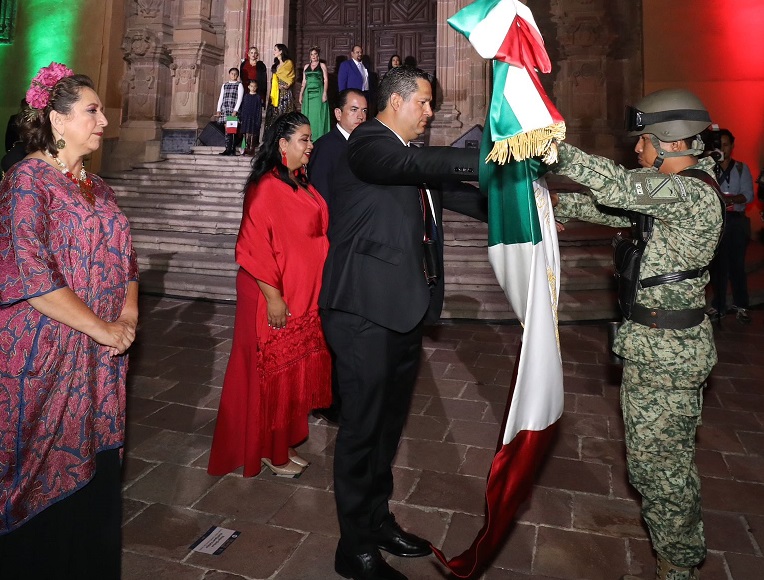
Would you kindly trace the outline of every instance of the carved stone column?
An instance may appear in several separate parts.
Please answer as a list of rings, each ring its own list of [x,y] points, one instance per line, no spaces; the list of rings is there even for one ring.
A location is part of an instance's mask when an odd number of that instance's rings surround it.
[[[429,144],[434,145],[448,145],[475,124],[483,124],[489,97],[488,67],[483,60],[475,51],[463,35],[459,34],[447,24],[446,20],[473,0],[438,0],[437,17],[436,113],[431,126]]]
[[[211,21],[211,0],[181,0],[179,7],[179,19],[173,33],[173,41],[167,45],[174,62],[170,66],[172,74],[172,106],[169,121],[163,125],[166,142],[170,136],[174,144],[172,148],[189,150],[196,140],[196,131],[207,123],[211,114],[216,109],[213,100],[223,79],[218,69],[223,57],[223,49],[217,45],[218,39]],[[231,66],[237,65],[239,61],[234,61]]]
[[[623,123],[623,107],[641,94],[641,2],[609,2],[602,0],[551,0],[549,10],[550,21],[556,26],[556,37],[547,38],[547,43],[557,43],[550,51],[555,69],[553,99],[566,120],[568,139],[586,150],[624,162],[631,160],[630,145],[624,140]]]
[[[104,160],[109,170],[125,169],[135,163],[158,160],[161,142],[161,124],[168,118],[170,107],[170,70],[171,58],[166,45],[172,34],[170,3],[162,0],[132,0],[127,4],[126,17],[126,30],[122,45],[123,58],[127,63],[127,70],[122,84],[123,110],[120,138],[109,158]]]
[[[269,71],[273,61],[273,48],[276,43],[287,44],[293,58],[296,58],[295,52],[297,47],[289,45],[289,0],[252,0],[252,12],[250,24],[250,45],[258,46],[260,53],[260,58],[265,64]],[[294,64],[299,67],[299,59]]]

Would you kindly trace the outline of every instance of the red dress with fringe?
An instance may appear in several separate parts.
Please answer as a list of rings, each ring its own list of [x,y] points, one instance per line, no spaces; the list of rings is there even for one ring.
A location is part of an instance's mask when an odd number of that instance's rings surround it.
[[[308,436],[307,416],[311,409],[329,406],[331,399],[331,360],[321,329],[317,304],[324,262],[328,251],[328,209],[322,196],[311,186],[310,195],[302,188],[295,191],[270,172],[248,188],[245,196],[242,220],[236,247],[236,260],[240,267],[237,277],[237,303],[232,349],[225,377],[208,468],[210,475],[224,475],[244,465],[244,476],[258,475],[261,468],[261,458],[268,458],[275,466],[288,462],[288,448],[298,444]],[[258,279],[280,290],[291,313],[285,330],[270,329],[267,322],[267,303],[257,284]]]

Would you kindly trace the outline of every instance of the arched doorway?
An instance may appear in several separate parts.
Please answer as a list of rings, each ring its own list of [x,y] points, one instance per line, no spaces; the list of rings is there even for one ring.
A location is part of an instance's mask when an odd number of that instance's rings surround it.
[[[400,54],[403,58],[413,56],[421,68],[434,75],[436,68],[436,28],[437,0],[339,0],[292,0],[290,8],[293,26],[290,36],[295,50],[295,62],[300,71],[308,59],[309,48],[315,45],[319,47],[330,74],[330,101],[337,88],[336,72],[340,62],[346,59],[354,44],[361,45],[369,59],[367,65],[372,73],[380,77],[386,72],[389,59],[393,54]]]

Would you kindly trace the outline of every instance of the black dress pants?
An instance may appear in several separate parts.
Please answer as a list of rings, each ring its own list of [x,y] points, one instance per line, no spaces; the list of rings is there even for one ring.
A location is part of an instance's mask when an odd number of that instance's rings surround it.
[[[118,448],[96,453],[96,472],[92,480],[79,490],[50,506],[13,531],[0,537],[0,578],[4,580],[119,580],[121,571],[121,463]]]
[[[336,358],[337,383],[341,400],[339,427],[336,441],[334,467],[335,496],[341,533],[340,548],[348,555],[363,553],[377,548],[373,533],[390,515],[388,502],[393,490],[392,464],[409,409],[421,355],[422,337],[422,322],[408,333],[399,333],[377,325],[360,316],[335,310],[322,310],[321,315],[325,337]]]

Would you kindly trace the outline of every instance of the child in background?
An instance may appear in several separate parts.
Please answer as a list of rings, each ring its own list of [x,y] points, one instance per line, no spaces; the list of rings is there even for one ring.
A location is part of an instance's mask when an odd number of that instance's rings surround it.
[[[239,109],[241,105],[244,94],[244,89],[238,79],[239,75],[238,68],[229,68],[229,80],[222,85],[217,106],[217,112],[218,122],[225,125],[227,116],[238,116]],[[226,147],[224,151],[219,154],[227,156],[236,155],[235,150],[236,134],[232,134],[226,133],[225,139]]]
[[[259,143],[259,136],[261,125],[263,108],[262,104],[262,100],[257,92],[258,88],[257,80],[251,79],[248,84],[248,91],[243,98],[240,110],[240,125],[239,130],[244,136],[244,155],[250,156],[254,155],[255,149]]]

